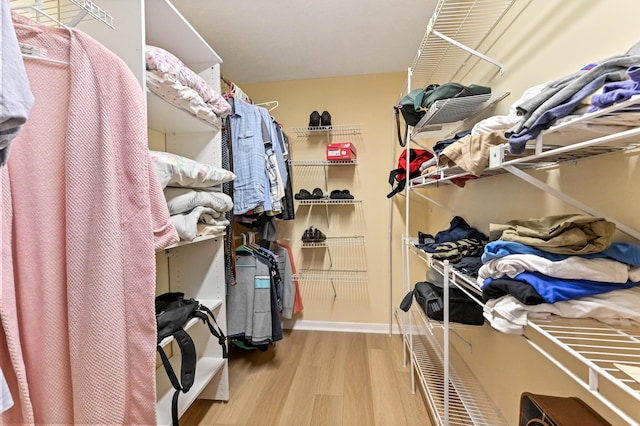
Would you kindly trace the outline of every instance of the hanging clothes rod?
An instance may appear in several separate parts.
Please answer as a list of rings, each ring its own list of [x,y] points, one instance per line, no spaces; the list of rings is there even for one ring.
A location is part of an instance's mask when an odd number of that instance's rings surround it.
[[[232,95],[237,98],[241,99],[253,104],[253,102],[245,92],[231,80],[220,74],[220,78],[228,87],[228,94]],[[274,101],[267,101],[262,103],[254,104],[257,106],[263,106],[267,108],[269,112],[273,111],[279,106],[279,102],[276,100]]]

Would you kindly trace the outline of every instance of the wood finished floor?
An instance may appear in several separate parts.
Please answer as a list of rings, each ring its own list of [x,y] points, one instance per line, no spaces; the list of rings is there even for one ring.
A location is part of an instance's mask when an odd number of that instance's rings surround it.
[[[387,425],[391,426],[414,425],[427,426],[431,425],[425,405],[419,392],[411,394],[410,369],[403,367],[401,337],[397,335],[286,330],[284,339],[266,352],[231,349],[229,362],[230,400],[226,402],[197,400],[180,419],[181,426],[202,425],[219,426],[223,425],[298,426],[310,425],[351,426]]]

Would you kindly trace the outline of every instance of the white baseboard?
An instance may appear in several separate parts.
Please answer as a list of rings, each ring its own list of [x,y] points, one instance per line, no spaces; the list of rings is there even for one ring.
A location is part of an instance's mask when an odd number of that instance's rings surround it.
[[[365,323],[343,322],[312,321],[298,320],[283,320],[282,325],[284,329],[303,330],[325,331],[348,332],[387,334],[389,333],[389,324],[385,323]],[[397,324],[393,324],[392,329],[392,334],[400,334],[400,332]]]

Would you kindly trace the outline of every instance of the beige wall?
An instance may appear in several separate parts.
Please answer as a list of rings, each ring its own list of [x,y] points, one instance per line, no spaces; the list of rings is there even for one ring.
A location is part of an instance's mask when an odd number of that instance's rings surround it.
[[[320,144],[299,143],[290,128],[306,125],[311,110],[330,110],[335,124],[360,124],[363,128],[362,139],[358,140],[359,160],[351,186],[348,177],[344,184],[363,199],[362,212],[355,215],[363,224],[367,244],[366,255],[370,281],[365,284],[346,284],[338,286],[338,298],[333,300],[329,287],[303,286],[305,309],[302,319],[323,321],[386,322],[389,317],[388,252],[387,248],[388,226],[387,176],[391,164],[392,108],[405,81],[405,73],[328,79],[240,85],[258,102],[278,99],[280,106],[274,113],[291,137],[295,156],[302,159],[320,155]],[[521,0],[494,33],[502,37],[488,39],[483,50],[490,56],[503,61],[506,73],[498,75],[496,67],[473,60],[452,80],[490,85],[495,91],[510,91],[511,95],[495,108],[494,114],[504,114],[528,87],[564,76],[591,62],[625,52],[640,39],[635,31],[640,4],[635,0],[619,0],[614,3],[601,0]],[[581,397],[615,424],[621,424],[606,407],[587,394],[541,356],[535,354],[522,337],[503,335],[486,325],[482,328],[462,329],[454,342],[512,425],[517,423],[519,395],[524,391]],[[531,172],[536,177],[635,229],[640,229],[640,217],[637,213],[640,204],[638,152],[631,152],[566,164],[543,171]],[[468,182],[464,189],[453,186],[423,190],[424,194],[448,206],[478,229],[488,233],[488,223],[578,211],[510,174]],[[410,234],[415,236],[418,230],[434,233],[448,226],[452,214],[436,206],[413,197]],[[400,236],[404,231],[404,197],[395,196],[392,205],[393,306],[397,306],[403,294],[400,270]],[[301,218],[280,228],[280,236],[296,244],[305,228],[312,223],[321,224],[325,217]],[[329,231],[329,235],[350,234],[351,223],[342,223]],[[411,282],[424,278],[424,267],[420,265],[412,271]],[[625,234],[619,234],[617,240],[630,240]]]
[[[294,249],[297,269],[328,267],[328,254],[322,249],[300,249],[300,239],[305,229],[312,225],[317,227],[330,237],[361,235],[365,237],[366,246],[331,250],[335,269],[367,269],[368,282],[335,282],[337,297],[334,299],[330,281],[304,281],[300,283],[305,310],[295,319],[309,321],[373,323],[389,323],[388,233],[387,218],[388,204],[385,196],[389,187],[387,180],[390,167],[391,108],[398,97],[403,83],[402,73],[313,80],[292,81],[264,84],[239,84],[242,89],[251,96],[256,103],[277,100],[280,106],[271,112],[281,124],[289,137],[294,160],[321,160],[325,158],[326,137],[316,135],[310,138],[297,137],[292,128],[308,126],[311,111],[330,112],[333,125],[359,125],[363,132],[359,135],[331,137],[334,142],[351,141],[357,146],[358,164],[354,166],[333,166],[328,169],[328,191],[336,189],[349,189],[356,198],[364,200],[361,205],[331,206],[329,225],[324,206],[297,206],[296,221],[278,221],[278,239],[290,243]],[[310,191],[317,187],[325,191],[322,167],[295,167],[294,169],[294,193],[304,188]]]

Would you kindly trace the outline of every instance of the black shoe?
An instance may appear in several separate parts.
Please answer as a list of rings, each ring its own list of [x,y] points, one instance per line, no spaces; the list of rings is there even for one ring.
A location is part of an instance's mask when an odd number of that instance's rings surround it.
[[[300,189],[300,191],[294,195],[294,199],[299,200],[306,200],[314,198],[312,196],[312,195],[308,190],[304,189]]]
[[[318,127],[320,126],[321,118],[320,113],[319,115],[318,111],[313,111],[310,115],[309,123],[308,127]]]
[[[311,199],[320,199],[324,198],[324,196],[323,191],[319,188],[315,188],[312,192],[310,198]]]
[[[316,229],[313,230],[313,241],[316,242],[324,242],[326,239],[326,235],[316,228]]]
[[[329,112],[325,111],[324,110],[320,117],[320,125],[324,127],[331,127],[332,125],[331,120],[331,116]]]
[[[309,228],[305,230],[301,239],[303,242],[304,243],[308,243],[313,242],[313,232],[312,228]]]

